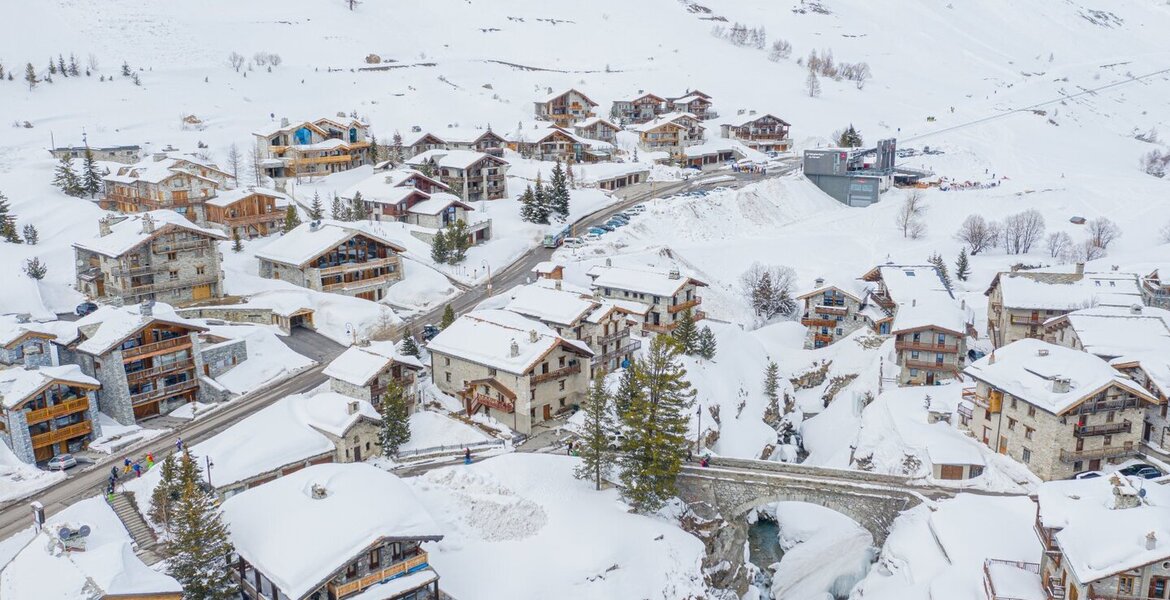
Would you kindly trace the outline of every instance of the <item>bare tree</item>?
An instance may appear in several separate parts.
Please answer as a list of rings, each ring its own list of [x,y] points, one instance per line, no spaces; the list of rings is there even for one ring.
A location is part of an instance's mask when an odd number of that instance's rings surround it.
[[[1007,217],[1004,221],[1003,231],[1002,235],[1006,252],[1012,254],[1028,253],[1033,245],[1042,238],[1045,230],[1045,222],[1043,217],[1036,209],[1030,209]]]
[[[242,166],[242,157],[237,144],[234,143],[229,146],[227,157],[227,167],[229,168],[234,180],[235,185],[239,185],[239,180],[240,170]]]
[[[864,62],[860,62],[853,66],[854,67],[852,75],[850,78],[855,82],[856,87],[860,90],[864,88],[866,81],[872,77],[871,70],[868,64]]]
[[[1104,249],[1097,245],[1090,239],[1086,239],[1080,243],[1073,245],[1065,255],[1066,262],[1075,262],[1084,263],[1104,257],[1106,253]]]
[[[904,237],[916,239],[922,236],[926,229],[925,224],[922,220],[927,210],[922,193],[918,190],[912,190],[906,197],[896,216],[896,223]]]
[[[982,215],[972,214],[965,219],[955,235],[955,239],[967,245],[972,256],[996,245],[998,233],[998,224],[986,220]]]
[[[234,70],[238,73],[245,62],[245,57],[238,53],[233,51],[229,55],[228,59],[231,66]]]
[[[1067,232],[1053,232],[1047,236],[1045,244],[1047,250],[1052,258],[1059,258],[1065,256],[1073,246],[1073,241]]]
[[[257,187],[263,187],[263,178],[264,176],[262,162],[263,159],[261,150],[258,142],[254,142],[252,148],[250,164],[250,168]]]
[[[795,313],[798,304],[793,295],[796,283],[796,274],[790,267],[755,263],[740,276],[740,285],[742,293],[752,307],[756,315],[766,322],[777,316],[789,316]]]
[[[770,61],[777,62],[789,58],[792,51],[791,43],[783,39],[776,39],[773,43],[768,57]]]
[[[354,11],[355,10],[355,6],[360,3],[358,0],[346,0],[346,2],[350,11]]]
[[[805,83],[808,96],[814,98],[819,96],[821,92],[820,84],[815,70],[809,68],[808,76]]]
[[[1091,242],[1105,251],[1111,243],[1121,236],[1121,230],[1114,222],[1105,217],[1100,217],[1089,222],[1087,226],[1087,231]]]

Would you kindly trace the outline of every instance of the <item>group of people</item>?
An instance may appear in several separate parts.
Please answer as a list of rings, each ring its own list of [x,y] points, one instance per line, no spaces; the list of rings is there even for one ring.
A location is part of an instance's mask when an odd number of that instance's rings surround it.
[[[141,477],[144,472],[150,470],[155,464],[155,458],[152,452],[148,452],[141,460],[128,457],[124,457],[121,470],[117,465],[111,467],[111,472],[107,482],[106,494],[111,497],[114,493],[116,484],[120,481],[122,475],[128,479],[131,472],[133,472],[135,478]],[[178,451],[182,451],[183,447],[183,442],[181,437],[176,440],[176,446]]]
[[[732,163],[731,168],[733,172],[741,172],[757,174],[764,176],[766,176],[767,172],[766,166],[753,164],[755,163],[743,165],[736,163]]]

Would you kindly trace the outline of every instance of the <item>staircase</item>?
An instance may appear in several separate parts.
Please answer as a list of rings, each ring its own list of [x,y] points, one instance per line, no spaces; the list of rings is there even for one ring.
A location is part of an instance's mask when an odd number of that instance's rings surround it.
[[[134,542],[136,555],[147,565],[154,565],[163,559],[155,550],[158,542],[153,531],[146,522],[137,509],[133,500],[129,494],[123,492],[114,494],[109,502],[116,515],[130,534]]]

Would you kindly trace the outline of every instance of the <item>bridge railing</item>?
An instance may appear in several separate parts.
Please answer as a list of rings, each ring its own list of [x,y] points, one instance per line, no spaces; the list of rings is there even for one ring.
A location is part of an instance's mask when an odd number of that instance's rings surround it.
[[[747,469],[772,472],[791,475],[803,475],[825,477],[830,477],[880,485],[886,485],[898,487],[910,487],[924,483],[914,478],[855,470],[826,467],[816,467],[798,464],[759,460],[728,458],[711,458],[709,462],[711,466]]]

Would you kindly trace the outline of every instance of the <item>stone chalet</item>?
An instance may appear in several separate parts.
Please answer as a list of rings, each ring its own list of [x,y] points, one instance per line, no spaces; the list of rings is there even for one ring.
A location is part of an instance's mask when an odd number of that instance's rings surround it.
[[[447,128],[434,135],[437,139],[441,139],[444,143],[442,147],[448,150],[463,150],[489,154],[501,158],[506,140],[501,136],[489,129]]]
[[[49,151],[54,158],[84,159],[87,150],[93,155],[95,160],[128,164],[133,164],[139,161],[141,149],[138,145],[124,145],[120,146],[96,147],[83,146],[58,147]]]
[[[1146,450],[1156,452],[1161,456],[1170,454],[1170,420],[1167,415],[1167,401],[1170,395],[1170,311],[1150,306],[1135,305],[1128,308],[1107,307],[1103,306],[1078,310],[1047,320],[1044,325],[1044,339],[1051,343],[1090,353],[1107,362],[1142,386],[1160,402],[1147,409],[1142,426],[1142,440],[1147,446]]]
[[[536,119],[541,120],[551,121],[560,126],[567,127],[579,121],[595,116],[593,109],[599,105],[582,93],[574,89],[570,89],[562,92],[551,93],[545,97],[534,102],[534,112]]]
[[[479,244],[491,238],[492,219],[470,214],[477,210],[471,205],[452,193],[446,185],[413,169],[400,168],[384,173],[377,173],[346,190],[342,195],[343,200],[350,201],[359,193],[373,221],[392,221],[418,226],[410,229],[410,234],[430,244],[439,229],[447,227],[461,220],[467,227],[472,244]]]
[[[591,117],[591,118],[581,121],[573,125],[573,131],[577,136],[591,140],[596,140],[613,144],[616,140],[616,135],[622,128],[609,121],[600,117]]]
[[[689,276],[683,277],[678,269],[672,269],[666,272],[650,271],[612,266],[607,259],[607,264],[592,267],[587,274],[592,280],[591,287],[600,298],[640,304],[648,308],[640,326],[644,333],[665,334],[672,332],[686,311],[690,311],[696,321],[707,317],[699,308],[702,302],[697,289],[708,284]]]
[[[314,290],[348,295],[375,301],[382,299],[388,287],[405,277],[399,256],[406,249],[355,223],[322,220],[316,222],[304,223],[266,246],[255,255],[259,260],[259,275],[265,278],[282,280]]]
[[[18,459],[29,464],[44,462],[56,455],[80,451],[101,434],[100,424],[97,418],[99,381],[87,375],[76,365],[13,367],[0,369],[0,439],[9,446]]]
[[[223,518],[235,551],[226,566],[246,597],[299,600],[440,600],[439,576],[431,566],[423,543],[442,540],[441,530],[409,486],[394,475],[367,464],[324,464],[307,467],[270,483],[245,491],[223,502]]]
[[[1083,263],[1078,263],[1074,272],[1018,271],[998,273],[984,294],[988,297],[987,318],[987,333],[996,348],[1024,338],[1042,338],[1044,321],[1078,309],[1096,306],[1113,306],[1125,308],[1145,303],[1137,275],[1115,271],[1105,272],[1085,272]]]
[[[330,363],[322,373],[329,378],[330,389],[335,392],[380,406],[387,388],[391,381],[396,381],[402,386],[407,398],[413,402],[417,397],[418,378],[425,366],[415,357],[402,354],[394,343],[387,341],[375,341],[349,347]]]
[[[757,151],[766,152],[784,152],[791,149],[791,140],[789,136],[790,124],[782,119],[770,114],[756,115],[753,110],[749,115],[740,115],[736,119],[720,124],[722,137],[738,141]]]
[[[220,253],[216,242],[229,239],[221,230],[197,226],[173,211],[161,210],[121,217],[108,216],[99,221],[99,236],[73,243],[76,272],[76,289],[91,299],[131,304],[149,300],[156,300],[174,304],[218,298],[224,295]]]
[[[359,462],[381,454],[380,438],[381,418],[375,407],[368,402],[326,390],[313,395],[299,394],[288,396],[232,424],[228,428],[189,448],[193,457],[202,462],[209,459],[214,465],[212,472],[214,486],[221,498],[227,498],[317,464]],[[151,474],[143,479],[156,479],[157,475]]]
[[[234,182],[232,175],[218,168],[215,164],[193,155],[174,152],[154,153],[148,160],[120,167],[103,178],[104,194],[98,203],[102,208],[127,213],[165,209],[172,210],[195,222],[203,222],[206,217],[204,204],[211,198]]]
[[[1023,339],[998,349],[968,366],[963,372],[976,384],[963,390],[964,401],[971,403],[959,409],[963,424],[984,445],[1023,463],[1044,480],[1063,479],[1085,470],[1098,470],[1109,460],[1121,460],[1136,455],[1140,449],[1140,423],[1147,406],[1157,405],[1157,400],[1139,385],[1094,355],[1034,339]]]
[[[651,93],[640,92],[629,97],[613,101],[610,116],[623,125],[644,123],[653,120],[662,114],[668,112],[666,99]]]
[[[512,297],[504,309],[537,320],[554,330],[561,337],[585,342],[594,353],[592,364],[594,374],[599,370],[611,372],[623,367],[641,346],[640,340],[631,338],[633,321],[626,310],[610,301],[595,299],[590,289],[573,287],[558,279],[544,279],[528,285],[517,286],[507,293]]]
[[[663,115],[654,120],[636,126],[631,129],[639,135],[639,146],[645,151],[665,151],[672,157],[682,156],[685,147],[701,144],[703,141],[705,128],[696,114],[675,112]]]
[[[230,190],[221,192],[206,202],[206,219],[208,223],[226,232],[229,236],[247,239],[266,236],[282,229],[287,207],[292,203],[284,193],[270,189],[250,187]]]
[[[596,162],[608,160],[612,157],[614,146],[609,142],[586,138],[567,129],[555,125],[536,130],[532,134],[532,139],[528,139],[527,135],[520,131],[515,138],[508,145],[525,157],[546,161],[583,162]]]
[[[7,366],[26,366],[33,367],[57,365],[51,342],[57,337],[53,326],[29,321],[28,315],[18,315],[16,316],[0,316],[0,368]]]
[[[1170,586],[1170,490],[1164,486],[1146,484],[1139,488],[1136,480],[1115,474],[1092,479],[1045,482],[1039,487],[1036,497],[1038,507],[1035,528],[1043,549],[1039,570],[1040,582],[1048,599],[1077,600],[1149,600],[1167,598]]]
[[[932,265],[901,265],[885,264],[872,269],[859,279],[876,285],[867,298],[893,320],[875,319],[879,334],[892,334],[895,338],[899,385],[936,385],[950,379],[960,378],[967,354],[966,338],[975,334],[972,322],[973,317],[963,302],[955,300],[950,289]]]
[[[592,352],[584,342],[567,340],[546,325],[509,311],[499,310],[476,310],[460,317],[426,345],[432,359],[430,367],[433,380],[439,390],[461,400],[468,415],[482,412],[521,433],[529,434],[533,426],[586,401]]]
[[[408,159],[406,164],[435,176],[455,194],[467,202],[506,198],[506,174],[509,164],[502,159],[488,154],[464,150],[431,150]]]
[[[281,119],[280,124],[254,133],[257,150],[261,157],[261,164],[267,176],[277,179],[305,176],[309,177],[322,176],[355,168],[369,163],[371,143],[368,126],[357,119],[345,117],[327,117],[292,124],[288,119]]]
[[[683,96],[677,97],[667,98],[670,110],[677,112],[690,113],[700,120],[715,119],[718,115],[713,108],[712,97],[698,90],[688,90]]]
[[[817,278],[813,289],[796,297],[803,305],[800,323],[808,329],[804,345],[807,350],[828,346],[862,328],[876,329],[876,322],[888,322],[888,315],[868,300],[873,286],[860,280],[847,281],[836,285],[826,285],[824,278]]]
[[[434,134],[419,129],[403,140],[402,153],[403,159],[411,158],[429,150],[442,149],[448,149],[448,144],[445,140]]]
[[[1142,291],[1146,304],[1164,309],[1170,309],[1170,266],[1166,266],[1157,268],[1142,278]],[[1163,282],[1162,274],[1168,275]]]

